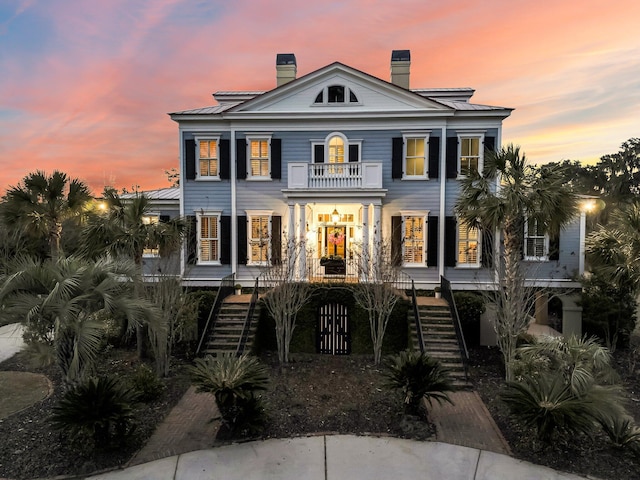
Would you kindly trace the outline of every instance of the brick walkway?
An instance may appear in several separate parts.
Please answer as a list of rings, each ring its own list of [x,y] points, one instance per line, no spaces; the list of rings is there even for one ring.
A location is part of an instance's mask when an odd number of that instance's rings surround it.
[[[213,395],[208,393],[196,393],[196,388],[191,386],[179,402],[157,428],[147,443],[132,459],[127,466],[132,466],[171,456],[212,447],[220,422],[210,420],[219,416]]]
[[[429,417],[436,427],[436,439],[441,442],[469,447],[503,454],[512,455],[507,443],[479,395],[474,391],[459,391],[449,395],[455,405],[445,403],[439,406],[436,401],[429,409]]]

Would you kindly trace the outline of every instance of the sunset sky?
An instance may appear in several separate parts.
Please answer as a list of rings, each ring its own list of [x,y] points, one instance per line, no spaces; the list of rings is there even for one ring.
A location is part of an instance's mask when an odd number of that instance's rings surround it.
[[[337,60],[388,81],[391,50],[411,49],[411,87],[474,87],[474,102],[516,108],[505,122],[503,141],[519,144],[533,163],[570,159],[592,163],[605,154],[617,152],[621,143],[640,134],[640,3],[636,0],[475,0],[343,0],[337,1],[277,0],[0,0],[0,194],[33,170],[61,170],[86,181],[97,194],[105,184],[146,189],[170,186],[163,171],[178,166],[178,128],[166,113],[216,104],[210,94],[224,90],[268,90],[275,87],[275,54],[295,53],[299,77]]]

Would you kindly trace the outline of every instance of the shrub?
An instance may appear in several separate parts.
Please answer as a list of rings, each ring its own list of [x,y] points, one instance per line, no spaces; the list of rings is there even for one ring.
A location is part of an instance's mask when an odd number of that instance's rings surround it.
[[[191,370],[193,382],[197,385],[199,391],[209,392],[214,395],[223,423],[232,434],[244,435],[256,431],[264,421],[264,411],[261,400],[256,392],[266,390],[268,383],[268,375],[267,368],[259,362],[257,358],[245,354],[239,357],[232,354],[223,354],[217,357],[208,356],[204,358],[196,359],[195,363]]]
[[[53,409],[52,422],[55,428],[62,430],[75,439],[90,436],[95,447],[100,448],[108,446],[112,440],[123,440],[134,432],[133,404],[137,401],[137,395],[133,390],[122,386],[115,378],[107,377],[91,377],[77,384],[67,391],[58,403]]]
[[[160,379],[152,368],[145,364],[140,364],[129,378],[129,384],[138,394],[139,400],[146,403],[155,400],[163,394],[166,388],[165,384]]]
[[[431,405],[433,399],[440,404],[444,402],[453,403],[447,393],[456,390],[448,371],[436,360],[425,354],[409,351],[404,351],[396,355],[385,358],[383,374],[386,380],[386,386],[394,390],[398,390],[403,394],[405,407],[408,413],[417,413],[420,409],[420,402],[424,397]]]
[[[479,294],[468,292],[456,292],[454,295],[456,306],[466,341],[469,346],[475,346],[479,344],[480,338],[480,318],[486,309],[484,298]]]
[[[609,421],[601,422],[603,429],[615,447],[621,449],[629,448],[640,454],[640,428],[634,425],[632,418],[627,416],[617,416]]]

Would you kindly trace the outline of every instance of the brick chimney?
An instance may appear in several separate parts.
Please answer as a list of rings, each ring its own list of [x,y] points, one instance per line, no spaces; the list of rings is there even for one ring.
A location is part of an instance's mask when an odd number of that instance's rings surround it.
[[[277,80],[277,85],[278,87],[296,79],[297,67],[295,55],[291,53],[287,54],[277,54],[276,60]]]
[[[393,50],[391,57],[391,83],[403,88],[409,89],[410,69],[410,50]]]

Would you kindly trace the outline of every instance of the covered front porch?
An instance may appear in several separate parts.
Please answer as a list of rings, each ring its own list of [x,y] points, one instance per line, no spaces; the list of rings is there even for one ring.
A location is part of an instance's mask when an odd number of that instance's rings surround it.
[[[289,245],[304,245],[305,255],[296,255],[296,275],[300,280],[316,282],[331,281],[355,282],[368,273],[371,255],[378,250],[382,240],[381,223],[381,203],[368,201],[355,202],[343,200],[339,202],[321,201],[289,201],[288,206],[288,216],[287,241]]]

